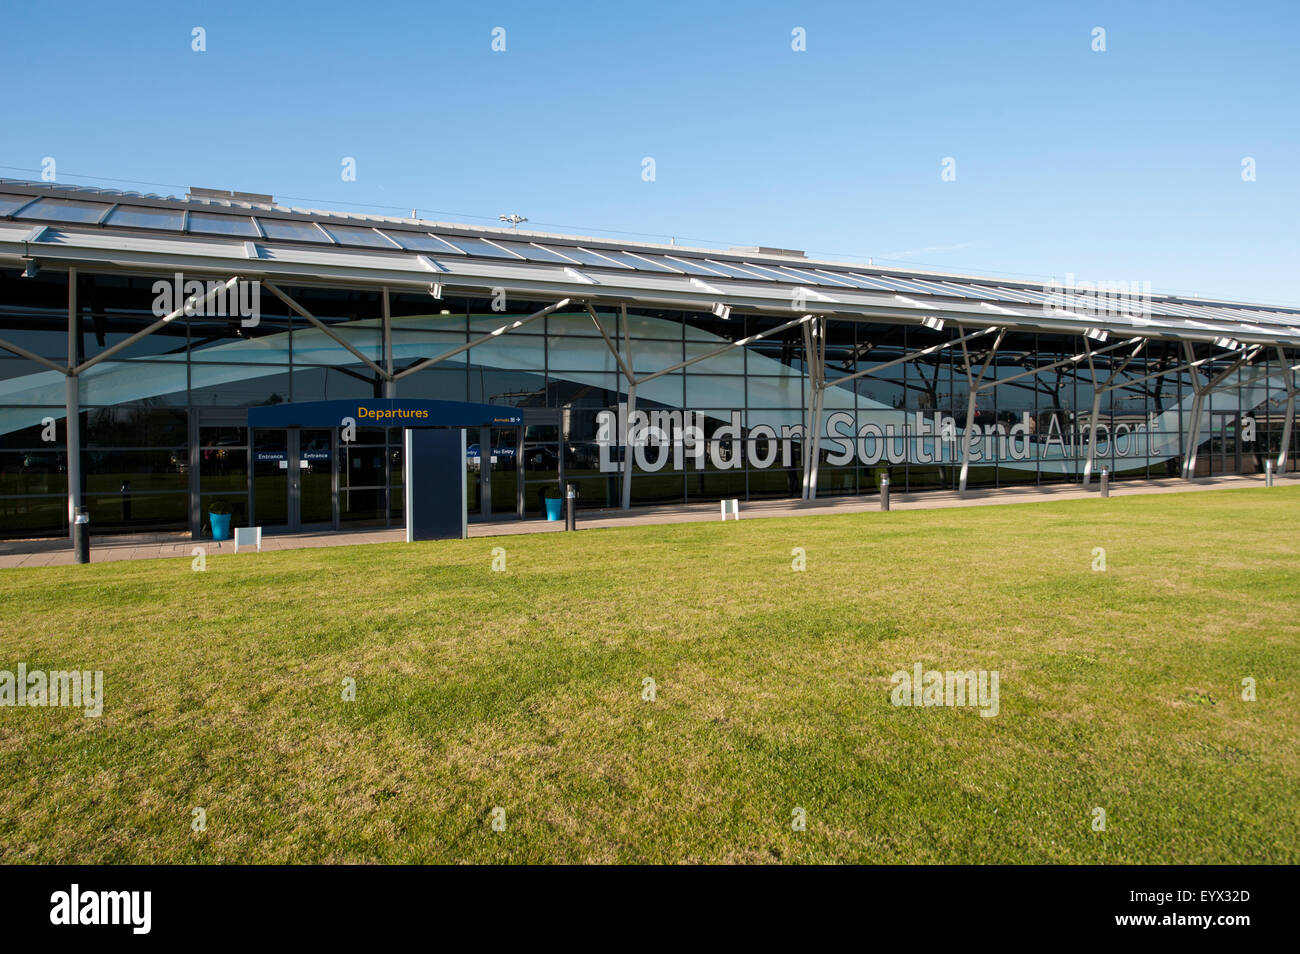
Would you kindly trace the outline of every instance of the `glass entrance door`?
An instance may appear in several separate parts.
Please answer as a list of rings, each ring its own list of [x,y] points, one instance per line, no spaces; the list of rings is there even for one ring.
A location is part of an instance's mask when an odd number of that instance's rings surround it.
[[[257,429],[253,431],[253,524],[268,529],[300,530],[334,527],[334,429]]]
[[[1240,474],[1241,470],[1238,418],[1236,412],[1222,413],[1211,413],[1211,420],[1209,450],[1211,476]]]
[[[471,521],[519,515],[520,428],[481,427],[469,431],[466,456],[467,478],[467,512]]]
[[[523,441],[521,453],[521,470],[523,478],[523,513],[528,516],[541,516],[544,511],[544,497],[549,493],[562,496],[564,477],[561,454],[560,429],[558,424],[539,423],[527,425],[523,430]]]
[[[293,430],[290,433],[291,466],[296,468],[296,494],[291,491],[290,506],[291,526],[298,528],[320,528],[334,526],[333,488],[334,430],[329,428]]]
[[[268,528],[289,528],[290,467],[289,434],[288,429],[254,429],[253,434],[253,504],[252,525]]]

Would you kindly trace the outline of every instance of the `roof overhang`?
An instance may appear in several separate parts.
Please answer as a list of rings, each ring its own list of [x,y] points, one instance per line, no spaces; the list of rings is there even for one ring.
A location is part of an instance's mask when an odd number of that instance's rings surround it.
[[[1027,303],[948,298],[824,285],[817,286],[733,278],[704,280],[690,275],[630,270],[606,270],[570,265],[419,254],[401,249],[361,249],[335,246],[313,247],[268,241],[113,231],[92,226],[52,225],[37,227],[14,221],[0,221],[0,262],[20,266],[35,259],[40,265],[171,277],[177,271],[196,277],[260,279],[303,285],[333,285],[427,291],[435,282],[448,291],[480,296],[502,287],[511,295],[665,307],[706,312],[721,303],[739,311],[779,314],[813,312],[832,317],[880,323],[920,324],[933,317],[963,327],[1003,327],[1017,331],[1077,335],[1098,330],[1119,336],[1210,342],[1226,338],[1246,344],[1300,346],[1300,316],[1211,307],[1178,306],[1190,316],[1086,314]],[[1294,316],[1297,325],[1282,323]]]

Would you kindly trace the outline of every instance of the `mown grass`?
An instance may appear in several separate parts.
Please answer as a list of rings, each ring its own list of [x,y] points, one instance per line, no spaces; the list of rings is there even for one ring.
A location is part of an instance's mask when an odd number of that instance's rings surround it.
[[[1299,489],[1277,488],[951,510],[869,513],[211,557],[200,573],[185,559],[0,572],[0,667],[103,669],[106,701],[98,720],[69,709],[0,708],[0,858],[7,862],[1300,862]],[[1000,714],[983,719],[974,708],[894,708],[889,675],[919,662],[927,668],[1000,671]],[[1257,680],[1257,702],[1241,700],[1242,678]],[[207,831],[191,831],[192,808],[206,809]],[[791,571],[793,547],[807,551],[807,571]],[[807,810],[807,831],[791,830],[794,807]],[[496,546],[506,548],[506,572],[490,570]],[[1093,571],[1094,547],[1106,548],[1107,571]],[[491,830],[491,810],[505,808],[506,830]],[[356,679],[356,701],[342,701],[343,678]],[[1106,831],[1092,830],[1093,808],[1105,808]],[[641,699],[646,676],[658,684],[655,702]]]

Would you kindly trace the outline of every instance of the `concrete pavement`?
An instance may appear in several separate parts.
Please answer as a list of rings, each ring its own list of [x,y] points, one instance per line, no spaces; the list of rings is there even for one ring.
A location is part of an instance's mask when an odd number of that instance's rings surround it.
[[[1095,488],[1087,491],[1075,484],[1040,487],[1029,486],[972,491],[962,496],[953,491],[930,491],[891,495],[892,510],[937,509],[1079,499],[1099,496]],[[97,536],[91,538],[91,563],[123,560],[192,557],[194,548],[202,547],[207,555],[235,552],[233,541],[191,540],[188,533]],[[584,530],[646,525],[697,522],[721,519],[718,502],[665,507],[634,508],[630,513],[619,510],[580,510],[577,525]],[[879,510],[879,497],[874,495],[839,497],[808,502],[786,499],[740,503],[740,519],[751,519],[851,513]],[[263,552],[314,547],[399,542],[406,536],[403,529],[320,531],[263,535]],[[1263,475],[1236,477],[1203,478],[1192,481],[1173,479],[1112,482],[1112,497],[1189,492],[1264,486]],[[0,541],[0,569],[73,564],[70,542],[61,538]],[[470,538],[564,531],[564,522],[510,519],[469,524]],[[1275,485],[1300,485],[1300,474],[1275,477]]]

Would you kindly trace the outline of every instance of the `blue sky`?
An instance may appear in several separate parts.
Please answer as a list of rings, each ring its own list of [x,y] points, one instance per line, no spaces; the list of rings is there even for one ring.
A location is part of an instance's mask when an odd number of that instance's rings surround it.
[[[37,178],[43,157],[55,157],[60,181],[175,193],[192,184],[268,193],[293,204],[485,223],[501,213],[520,212],[537,228],[695,244],[766,244],[828,257],[1019,277],[1150,281],[1155,290],[1300,305],[1300,58],[1294,50],[1300,3],[1090,2],[804,3],[277,3],[6,4],[0,70],[9,95],[0,152],[0,176]],[[356,181],[342,181],[342,157],[356,158]],[[192,28],[206,30],[206,52],[191,50]],[[506,51],[492,51],[492,29],[505,27]],[[806,30],[806,52],[791,50],[793,28]],[[1094,26],[1105,28],[1106,52],[1092,51]],[[1242,181],[1244,157],[1256,160],[1257,181]],[[940,178],[944,157],[955,159],[956,181]],[[642,180],[643,158],[655,159],[655,181]]]

